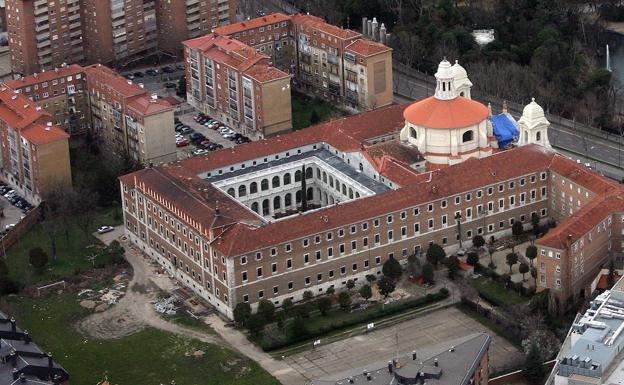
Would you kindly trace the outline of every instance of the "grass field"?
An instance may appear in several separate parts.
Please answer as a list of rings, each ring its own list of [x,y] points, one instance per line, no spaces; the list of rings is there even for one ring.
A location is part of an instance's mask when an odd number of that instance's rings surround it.
[[[91,228],[85,231],[75,222],[70,223],[67,237],[64,232],[59,232],[56,238],[57,260],[52,261],[52,243],[49,234],[41,224],[37,224],[14,245],[7,252],[7,262],[9,269],[9,276],[27,286],[37,282],[66,278],[80,271],[91,268],[94,263],[86,258],[95,252],[95,246],[101,244],[91,233],[104,224],[109,225],[121,224],[115,212],[119,208],[112,208],[98,212],[95,216]],[[29,251],[35,247],[42,247],[49,255],[49,264],[42,272],[35,272],[29,264]],[[104,260],[96,260],[96,263],[108,262]]]
[[[529,300],[529,298],[521,296],[516,292],[507,288],[501,283],[485,277],[479,277],[481,278],[469,280],[473,287],[487,299],[492,299],[495,304],[507,305],[511,305],[523,303]]]
[[[40,299],[29,299],[22,297],[11,297],[7,305],[10,314],[16,316],[19,326],[28,330],[34,341],[46,351],[51,351],[56,359],[70,374],[71,382],[77,384],[97,384],[106,374],[111,384],[128,385],[147,385],[170,384],[172,380],[181,385],[205,385],[220,384],[243,385],[278,385],[277,381],[255,363],[222,346],[212,345],[178,336],[155,329],[149,328],[122,339],[106,341],[86,338],[74,329],[75,322],[89,314],[89,310],[81,308],[72,294],[66,294]],[[202,356],[195,356],[191,354],[198,351],[204,352]]]
[[[311,98],[302,94],[293,92],[292,97],[292,117],[293,129],[296,130],[306,128],[312,125],[311,118],[313,110],[317,112],[319,119],[319,123],[328,120],[333,117],[337,117],[345,115],[344,112],[334,107],[333,105],[318,98]]]

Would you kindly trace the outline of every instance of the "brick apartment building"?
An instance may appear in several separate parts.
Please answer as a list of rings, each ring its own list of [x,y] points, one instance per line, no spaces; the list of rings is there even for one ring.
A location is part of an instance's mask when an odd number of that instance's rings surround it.
[[[301,89],[353,108],[361,110],[368,110],[388,105],[393,102],[392,65],[392,50],[383,44],[371,41],[358,32],[334,26],[315,16],[300,14],[289,16],[278,13],[217,28],[214,33],[232,37],[248,45],[269,56],[277,66],[295,76],[295,85]]]
[[[75,65],[64,65],[53,70],[36,73],[30,76],[5,81],[5,85],[20,92],[48,112],[51,116],[54,124],[63,129],[72,136],[86,133],[90,123],[88,97],[86,90],[86,79],[83,66]]]
[[[169,103],[153,94],[148,93],[141,85],[133,83],[109,68],[98,64],[85,67],[90,110],[94,132],[104,146],[114,154],[120,156],[127,154],[134,160],[145,165],[166,162],[176,159],[176,148],[173,134],[174,114],[174,109]]]
[[[8,0],[6,4],[7,24],[12,70],[16,74],[27,75],[60,66],[64,63],[90,63],[123,64],[147,54],[154,53],[159,50],[176,54],[182,50],[181,41],[209,32],[212,28],[235,19],[236,4],[235,0],[83,0],[50,1],[44,0]]]
[[[187,89],[187,102],[196,108],[247,134],[255,136],[265,137],[289,131],[292,127],[290,83],[290,75],[272,66],[270,58],[251,47],[231,37],[214,34],[210,34],[184,42]]]
[[[66,188],[71,186],[71,176],[68,139],[69,135],[61,129],[52,123],[53,118],[41,108],[22,94],[5,86],[0,86],[0,150],[2,163],[1,168],[3,180],[30,201],[38,202],[49,191],[56,188]]]

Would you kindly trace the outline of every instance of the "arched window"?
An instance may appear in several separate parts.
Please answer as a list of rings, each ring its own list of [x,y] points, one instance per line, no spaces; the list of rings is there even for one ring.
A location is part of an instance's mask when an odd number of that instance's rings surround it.
[[[342,187],[342,194],[345,196],[347,196],[347,192],[346,185],[343,184]]]
[[[269,208],[269,201],[268,199],[264,199],[262,203],[262,214],[266,216],[267,214],[268,216],[270,211]]]
[[[288,192],[285,196],[284,201],[284,207],[287,208],[291,206],[292,204],[292,195],[289,193]]]
[[[336,202],[335,201],[334,197],[330,195],[329,198],[329,204],[333,204],[332,205]]]
[[[312,187],[309,187],[306,192],[307,200],[310,201],[314,199],[314,191]]]
[[[410,128],[409,132],[411,137],[415,139],[417,139],[417,130],[416,132],[415,128],[411,127]]]
[[[245,184],[238,187],[238,193],[239,197],[243,197],[247,195],[246,188]]]
[[[291,182],[291,175],[290,173],[286,173],[283,178],[283,185],[289,185]]]
[[[334,180],[332,176],[330,174],[329,179],[329,183],[330,187],[334,187]]]
[[[314,174],[314,169],[312,168],[306,168],[306,179],[310,179],[313,178]]]
[[[252,212],[253,211],[257,213],[258,213],[258,204],[257,202],[253,202],[251,205]]]
[[[269,189],[269,184],[268,179],[263,179],[261,182],[261,190],[264,191]]]
[[[359,171],[362,172],[364,171],[363,165],[360,161],[359,166]]]
[[[465,143],[473,140],[474,133],[471,129],[470,131],[465,131],[462,137],[462,142]]]
[[[327,183],[327,173],[325,172],[322,173],[322,178],[324,183]]]
[[[528,142],[528,132],[526,131],[524,131],[524,142]]]
[[[300,203],[302,200],[301,194],[301,190],[298,190],[296,193],[296,203]]]
[[[360,194],[357,192],[356,191],[355,196],[356,198],[360,198]]]
[[[539,142],[541,141],[541,132],[538,131],[536,134],[536,141]]]
[[[316,171],[316,178],[319,179],[321,178],[321,172],[320,168],[317,168]]]
[[[354,195],[353,190],[352,188],[349,188],[349,198],[352,199],[353,199]]]
[[[339,193],[340,191],[340,183],[337,179],[336,181],[335,188]]]
[[[460,92],[460,96],[463,97],[464,97],[464,92],[462,92],[464,91]]]
[[[275,210],[281,209],[281,200],[280,196],[276,196],[274,199],[273,204],[274,211]]]
[[[272,179],[272,188],[276,188],[280,186],[280,180],[279,176],[274,176]]]
[[[250,185],[250,194],[254,194],[257,193],[258,189],[257,183],[256,182],[252,182]]]
[[[235,192],[234,188],[229,188],[227,191],[227,193],[233,197],[235,197]]]
[[[295,182],[300,182],[301,180],[301,170],[297,170],[295,173]]]

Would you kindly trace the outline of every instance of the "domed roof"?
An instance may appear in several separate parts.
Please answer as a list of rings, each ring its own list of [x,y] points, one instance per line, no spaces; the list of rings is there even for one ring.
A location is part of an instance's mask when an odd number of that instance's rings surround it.
[[[467,72],[458,62],[456,59],[454,66],[453,64],[452,69],[453,76],[455,80],[467,78],[468,77]]]
[[[468,127],[478,124],[487,119],[488,115],[488,108],[484,105],[478,102],[462,97],[458,97],[448,100],[441,100],[432,96],[412,104],[405,109],[404,114],[405,120],[411,124],[427,128],[442,129],[448,129]]]
[[[523,110],[522,117],[525,117],[530,120],[536,120],[544,117],[544,111],[542,107],[538,104],[536,103],[534,98],[532,98],[532,102],[525,106]]]
[[[452,79],[453,77],[453,72],[451,64],[444,58],[440,63],[438,67],[438,69],[435,75],[436,79]]]

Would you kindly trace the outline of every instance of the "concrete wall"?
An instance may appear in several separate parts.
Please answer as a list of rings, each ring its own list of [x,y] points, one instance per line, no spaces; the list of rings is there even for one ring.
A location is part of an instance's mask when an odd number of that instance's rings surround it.
[[[145,152],[140,155],[144,164],[153,163],[159,163],[172,161],[176,159],[176,149],[174,135],[174,110],[164,112],[144,117],[144,126],[140,128],[144,131],[138,135],[143,139],[142,148]]]
[[[264,136],[268,137],[276,134],[288,132],[292,129],[292,111],[290,85],[290,78],[285,78],[262,85],[262,96],[263,128]]]

